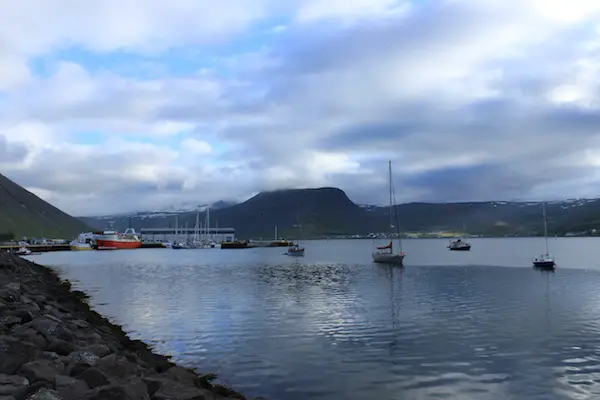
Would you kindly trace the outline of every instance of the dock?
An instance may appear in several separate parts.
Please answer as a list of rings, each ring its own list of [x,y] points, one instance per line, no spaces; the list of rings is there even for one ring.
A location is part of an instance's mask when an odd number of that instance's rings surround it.
[[[33,245],[27,244],[29,245],[22,246],[18,244],[14,244],[10,245],[0,245],[0,251],[12,251],[10,252],[17,251],[20,247],[25,247],[34,252],[41,252],[62,251],[70,251],[70,244],[57,244],[37,245]]]

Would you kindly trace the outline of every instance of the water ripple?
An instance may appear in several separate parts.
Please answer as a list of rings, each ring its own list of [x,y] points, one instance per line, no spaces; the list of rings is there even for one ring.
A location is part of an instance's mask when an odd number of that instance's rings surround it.
[[[515,255],[475,246],[469,255],[456,255],[431,247],[434,241],[408,241],[412,262],[422,264],[402,270],[370,265],[368,258],[370,244],[353,241],[343,246],[335,242],[312,243],[305,259],[291,260],[281,256],[280,249],[255,249],[241,252],[213,251],[150,251],[43,255],[75,282],[75,286],[90,293],[96,309],[124,325],[133,337],[142,339],[186,365],[219,374],[223,381],[251,395],[284,400],[345,398],[350,399],[600,399],[600,271],[562,268],[552,275],[528,268],[517,268],[525,257],[517,252],[521,242],[514,243]],[[496,263],[516,268],[503,268],[486,264],[494,253]],[[459,256],[469,260],[470,266],[461,265]],[[450,259],[450,266],[439,260]]]

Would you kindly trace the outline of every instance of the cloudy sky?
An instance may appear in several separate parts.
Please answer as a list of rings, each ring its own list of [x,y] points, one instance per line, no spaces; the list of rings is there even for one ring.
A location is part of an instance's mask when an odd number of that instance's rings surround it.
[[[125,211],[159,209],[172,205],[244,198],[262,190],[290,187],[337,186],[358,203],[385,203],[387,160],[393,160],[398,201],[434,201],[535,199],[600,196],[600,76],[600,1],[594,0],[129,0],[0,0],[0,172],[73,215],[94,215]]]

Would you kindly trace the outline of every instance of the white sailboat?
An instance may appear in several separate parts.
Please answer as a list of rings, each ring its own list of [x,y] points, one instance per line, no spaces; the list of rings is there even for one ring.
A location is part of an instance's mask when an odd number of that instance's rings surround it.
[[[542,207],[544,226],[545,251],[545,253],[533,259],[533,263],[534,267],[546,269],[554,269],[556,265],[554,256],[549,253],[547,231],[546,205],[543,201]]]
[[[372,254],[373,261],[377,263],[392,264],[402,266],[405,254],[402,250],[402,246],[396,212],[395,205],[395,199],[393,187],[391,160],[389,162],[389,194],[390,230],[395,227],[398,238],[398,245],[399,253],[394,253],[393,244],[393,238],[387,245],[378,247],[376,249]]]

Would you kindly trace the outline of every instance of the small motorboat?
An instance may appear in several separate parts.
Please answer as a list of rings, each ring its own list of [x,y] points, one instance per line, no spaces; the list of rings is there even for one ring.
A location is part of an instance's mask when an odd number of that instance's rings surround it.
[[[21,256],[26,255],[30,255],[32,252],[28,248],[24,247],[21,247],[14,253]]]
[[[186,249],[190,248],[185,244],[180,242],[176,242],[171,245],[172,250],[173,249]]]
[[[546,269],[553,269],[556,267],[555,260],[554,256],[553,256],[549,254],[545,254],[540,256],[533,259],[533,265],[535,268]]]
[[[450,244],[446,247],[450,250],[461,251],[466,251],[470,250],[471,246],[471,244],[463,241],[459,237],[459,239],[450,242]]]
[[[290,246],[285,254],[285,255],[292,256],[304,256],[305,249],[304,247],[300,247],[297,245],[293,245],[295,246]]]

